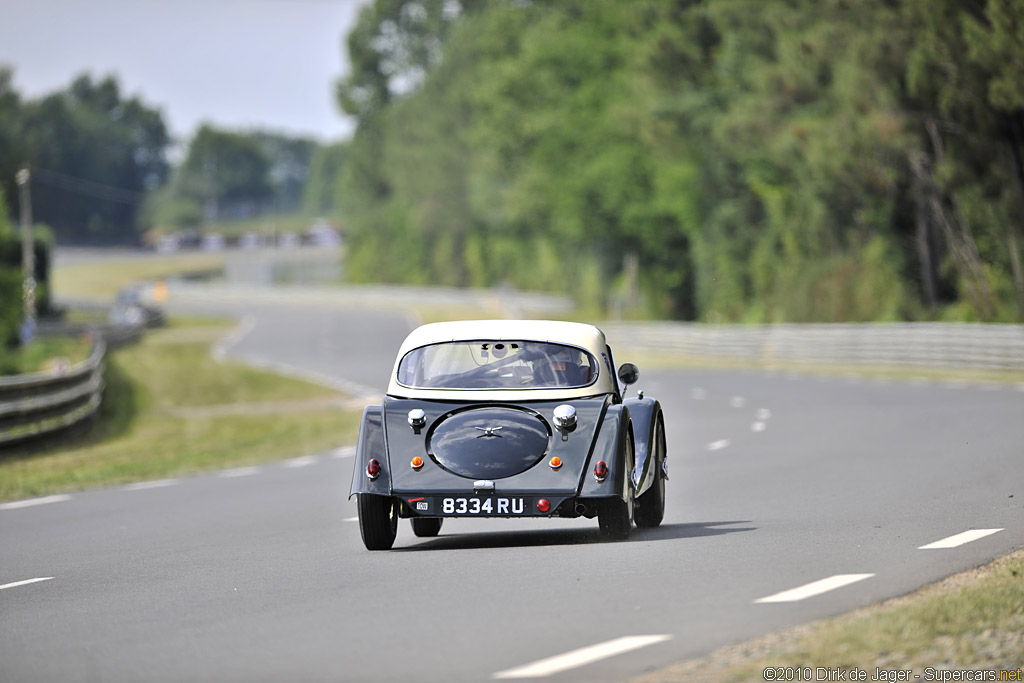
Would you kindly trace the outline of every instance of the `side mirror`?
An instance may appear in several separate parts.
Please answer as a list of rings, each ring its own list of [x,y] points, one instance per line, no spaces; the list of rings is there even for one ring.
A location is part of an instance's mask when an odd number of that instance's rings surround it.
[[[618,378],[626,386],[636,383],[639,377],[639,369],[635,364],[626,362],[621,365],[618,371]]]

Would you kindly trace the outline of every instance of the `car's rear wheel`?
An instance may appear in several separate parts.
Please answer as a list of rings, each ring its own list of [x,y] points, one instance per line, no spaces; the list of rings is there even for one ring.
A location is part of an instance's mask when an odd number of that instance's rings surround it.
[[[634,459],[632,434],[627,434],[620,463],[624,470],[624,497],[606,500],[598,512],[598,518],[600,529],[604,536],[611,540],[627,540],[633,523],[634,507],[634,495],[631,477]]]
[[[666,444],[663,421],[659,417],[655,430],[654,438],[652,442],[651,464],[654,480],[650,488],[636,500],[635,521],[637,528],[652,528],[660,525],[664,517],[665,501],[665,481],[662,465],[666,452]]]
[[[359,494],[358,499],[358,515],[361,534],[365,547],[369,550],[386,550],[392,547],[397,534],[398,515],[394,501],[388,497],[370,494]]]
[[[442,526],[443,518],[424,518],[419,517],[411,519],[412,528],[416,537],[433,537],[437,536]]]

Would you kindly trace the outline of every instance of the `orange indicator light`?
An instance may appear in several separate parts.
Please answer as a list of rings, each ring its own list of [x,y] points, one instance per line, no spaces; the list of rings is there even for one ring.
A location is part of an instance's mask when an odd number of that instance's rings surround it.
[[[411,464],[413,469],[418,471],[418,470],[422,469],[424,463],[422,458],[420,456],[416,456],[412,459]]]
[[[549,464],[553,470],[557,470],[562,466],[562,462],[559,456],[555,456],[550,459]]]

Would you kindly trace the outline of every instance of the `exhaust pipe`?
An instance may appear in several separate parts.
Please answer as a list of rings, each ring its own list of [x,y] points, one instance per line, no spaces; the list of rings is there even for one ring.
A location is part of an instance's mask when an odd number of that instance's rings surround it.
[[[578,516],[586,516],[587,506],[582,503],[578,502],[575,505],[575,511]]]

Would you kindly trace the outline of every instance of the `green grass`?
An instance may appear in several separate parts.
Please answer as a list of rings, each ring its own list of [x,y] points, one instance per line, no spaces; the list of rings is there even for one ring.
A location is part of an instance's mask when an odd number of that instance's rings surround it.
[[[26,346],[11,350],[0,349],[0,375],[9,375],[51,371],[57,363],[73,365],[87,359],[93,345],[91,340],[83,336],[70,338],[66,337],[38,337]]]
[[[997,681],[1000,671],[1015,671],[1024,666],[1024,549],[981,568],[954,576],[911,594],[835,618],[799,627],[736,646],[721,649],[704,658],[683,663],[637,678],[634,683],[685,681],[763,681],[766,667],[811,668],[812,673],[819,667],[844,669],[848,673],[855,668],[867,672],[870,681],[877,670],[911,670],[906,680],[926,680],[926,669],[994,670]],[[1001,680],[1022,680],[1011,677]]]
[[[10,500],[103,486],[177,476],[304,455],[355,442],[359,412],[339,407],[346,397],[332,390],[229,362],[217,363],[210,357],[209,348],[229,327],[183,325],[175,321],[166,329],[150,332],[139,344],[112,352],[108,357],[104,401],[96,421],[79,433],[56,440],[6,449],[0,456],[0,500]]]
[[[224,263],[224,253],[189,252],[177,254],[134,256],[121,260],[113,258],[90,262],[64,265],[54,268],[51,276],[52,290],[56,298],[94,299],[107,301],[113,300],[122,288],[140,281],[165,279],[185,273],[222,270]]]

